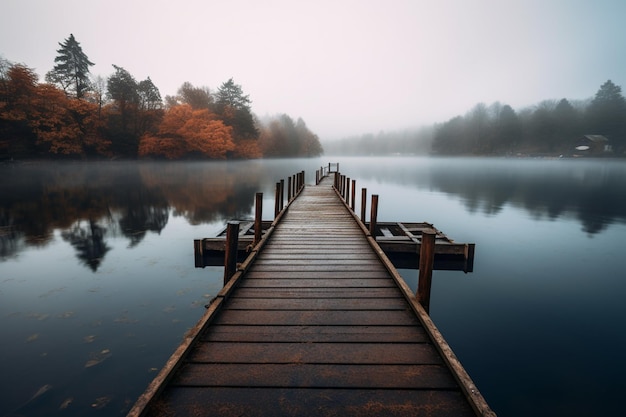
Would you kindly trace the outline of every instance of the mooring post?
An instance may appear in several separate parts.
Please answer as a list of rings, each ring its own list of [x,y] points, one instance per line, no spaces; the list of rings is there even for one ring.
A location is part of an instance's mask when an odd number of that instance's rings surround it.
[[[197,240],[194,240],[194,255],[195,267],[197,268],[201,267],[203,268],[205,267],[204,262],[204,244],[203,240],[199,239],[195,239]]]
[[[299,190],[304,187],[306,179],[305,176],[305,171],[303,171],[305,170],[301,171],[301,181],[300,188]]]
[[[257,245],[260,242],[262,234],[262,213],[263,197],[263,193],[258,192],[255,196],[255,215],[254,234],[254,238],[253,247]]]
[[[284,208],[284,187],[285,183],[284,179],[281,179],[280,182],[280,210],[281,212]]]
[[[351,197],[351,209],[354,213],[355,207],[355,203],[356,185],[356,180],[352,180]]]
[[[417,294],[417,299],[428,313],[429,311],[430,295],[431,291],[432,275],[434,261],[436,233],[431,230],[423,230],[421,237],[421,243],[419,263],[419,272]]]
[[[378,200],[378,196],[379,195],[373,194],[371,204],[370,225],[369,229],[371,236],[375,238],[376,233],[377,221]]]
[[[229,221],[227,225],[227,229],[225,259],[224,263],[225,267],[224,272],[224,284],[225,286],[236,271],[237,259],[239,227],[239,222],[233,221]]]
[[[348,176],[346,179],[346,187],[345,200],[348,205],[350,205],[350,190],[351,180]]]
[[[339,172],[335,172],[334,181],[334,186],[337,191],[341,191],[339,189],[339,180],[340,174]]]
[[[288,191],[288,200],[286,201],[291,201],[293,194],[292,195],[293,186],[292,182],[293,184],[292,176],[288,177],[288,187],[287,185]]]
[[[275,195],[275,213],[274,217],[275,219],[278,215],[280,211],[280,182],[277,182],[276,184]]]
[[[366,208],[367,194],[367,190],[366,188],[362,188],[361,203],[361,222],[364,223],[366,222]]]

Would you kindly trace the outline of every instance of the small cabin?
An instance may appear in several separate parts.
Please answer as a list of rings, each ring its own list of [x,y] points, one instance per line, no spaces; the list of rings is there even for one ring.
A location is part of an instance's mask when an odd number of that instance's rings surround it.
[[[609,140],[605,136],[601,135],[585,135],[577,141],[573,151],[574,155],[579,156],[598,156],[607,154],[612,152],[612,146]]]

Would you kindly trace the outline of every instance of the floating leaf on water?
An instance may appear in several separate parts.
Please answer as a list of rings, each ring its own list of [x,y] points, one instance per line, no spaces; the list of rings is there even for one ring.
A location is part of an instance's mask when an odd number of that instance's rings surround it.
[[[163,312],[168,313],[170,313],[176,310],[176,307],[174,306],[169,306],[164,309],[163,308]]]
[[[109,397],[100,397],[96,399],[94,403],[91,404],[92,409],[93,408],[100,409],[105,407],[111,400]]]
[[[39,334],[37,333],[35,333],[27,338],[25,342],[29,343],[35,341],[39,338]]]
[[[177,323],[181,322],[181,320],[179,319],[172,319],[172,323],[176,324]]]
[[[91,343],[95,340],[96,336],[94,335],[87,335],[89,336],[85,336],[83,339],[85,343]]]
[[[159,369],[155,367],[153,367],[149,369],[149,372],[157,372]]]
[[[74,316],[75,312],[71,311],[67,311],[67,312],[62,313],[57,316],[60,318],[65,319],[70,318]]]
[[[70,398],[65,399],[61,404],[59,408],[61,410],[67,409],[72,402],[73,402],[73,397],[68,397]]]
[[[46,320],[48,317],[49,319],[50,314],[44,313],[29,313],[26,317],[29,319],[35,319],[41,321]]]
[[[202,297],[206,299],[208,299],[212,298],[212,294],[203,294]]]
[[[99,352],[95,352],[90,354],[90,359],[86,362],[85,367],[85,368],[89,368],[97,365],[101,363],[107,359],[112,355],[109,349],[103,349],[103,350]]]
[[[120,317],[115,319],[114,322],[117,323],[123,323],[127,324],[136,323],[139,321],[135,319],[130,319],[128,316],[124,315]]]
[[[52,385],[48,384],[45,384],[32,396],[28,402],[30,402],[34,400],[45,393],[51,389],[52,389]]]

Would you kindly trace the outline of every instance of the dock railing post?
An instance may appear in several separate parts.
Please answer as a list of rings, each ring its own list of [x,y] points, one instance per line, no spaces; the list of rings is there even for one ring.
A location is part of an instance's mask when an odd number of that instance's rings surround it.
[[[288,193],[287,202],[291,201],[293,194],[292,195],[293,187],[293,177],[291,176],[289,177],[288,178],[288,186],[287,184]]]
[[[371,236],[375,239],[376,234],[377,220],[378,202],[378,198],[379,196],[375,194],[372,195],[370,221],[369,229]]]
[[[361,222],[365,224],[366,220],[366,208],[367,194],[367,190],[366,188],[362,188],[361,199]]]
[[[351,209],[354,213],[355,208],[355,204],[356,188],[356,180],[352,180],[351,197]]]
[[[278,217],[278,215],[280,211],[280,182],[277,182],[276,184],[275,195],[275,211],[274,218]]]
[[[350,204],[350,190],[351,180],[348,176],[346,179],[346,187],[345,200],[347,205],[349,206]]]
[[[227,229],[225,257],[224,266],[225,264],[224,275],[224,284],[225,286],[236,271],[238,244],[239,226],[239,222],[233,221],[229,221],[227,225]]]
[[[431,230],[423,230],[421,237],[421,243],[419,263],[419,272],[417,294],[417,299],[427,312],[429,312],[429,308],[431,288],[433,267],[434,263],[435,247],[436,234]]]
[[[260,242],[262,234],[262,215],[263,197],[263,193],[256,193],[255,198],[255,215],[254,234],[254,238],[253,247],[257,245]]]
[[[281,179],[280,182],[280,210],[281,212],[284,208],[284,191],[285,183],[284,179]]]

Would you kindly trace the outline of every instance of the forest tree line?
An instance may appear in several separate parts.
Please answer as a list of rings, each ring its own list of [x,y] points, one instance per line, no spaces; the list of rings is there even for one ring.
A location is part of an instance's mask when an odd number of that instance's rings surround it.
[[[560,100],[546,100],[533,107],[516,112],[511,106],[497,102],[488,106],[483,103],[479,103],[463,116],[458,116],[436,126],[432,147],[433,153],[443,155],[512,155],[516,154],[533,155],[571,155],[580,139],[586,135],[600,135],[606,137],[614,155],[623,155],[626,151],[626,100],[621,92],[621,88],[608,79],[599,89],[593,99],[575,102],[571,102],[564,98]]]
[[[302,119],[294,120],[286,114],[274,117],[262,123],[251,111],[251,99],[231,78],[214,91],[184,82],[175,95],[163,98],[150,78],[138,82],[124,67],[113,65],[114,73],[106,78],[91,75],[89,69],[93,65],[72,34],[59,47],[54,67],[45,76],[45,82],[40,82],[34,70],[23,64],[12,63],[0,56],[0,159],[51,158],[105,158],[208,159],[319,156],[323,151],[317,135],[310,131]]]

